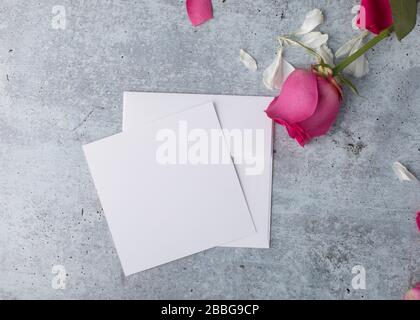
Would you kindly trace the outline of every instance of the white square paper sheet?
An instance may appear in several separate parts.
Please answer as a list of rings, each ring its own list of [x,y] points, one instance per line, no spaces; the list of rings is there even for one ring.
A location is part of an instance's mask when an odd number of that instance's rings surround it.
[[[178,133],[180,122],[186,122],[191,130],[195,128],[209,132],[215,129],[220,131],[220,125],[212,103],[207,104],[173,115],[96,142],[84,146],[84,150],[105,214],[125,274],[129,275],[217,246],[240,239],[255,233],[255,228],[233,163],[228,164],[208,165],[163,165],[157,161],[156,152],[161,144],[156,138],[160,130],[172,130]],[[227,144],[223,142],[221,148],[230,153]]]
[[[257,230],[256,234],[225,245],[231,247],[262,248],[269,248],[270,244],[272,184],[273,140],[273,122],[263,113],[271,101],[272,97],[231,96],[223,95],[211,95],[189,94],[131,92],[124,92],[123,130],[134,130],[141,127],[150,122],[204,103],[213,102],[222,128],[231,131],[238,129],[243,133],[247,130],[254,132],[263,132],[264,140],[262,144],[263,151],[259,153],[257,169],[253,171],[253,165],[246,163],[235,164],[236,169]]]

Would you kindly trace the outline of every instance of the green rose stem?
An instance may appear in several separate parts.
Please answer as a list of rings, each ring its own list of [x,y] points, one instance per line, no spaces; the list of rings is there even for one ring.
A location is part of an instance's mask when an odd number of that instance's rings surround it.
[[[380,33],[380,34],[373,38],[369,41],[361,48],[356,52],[350,56],[343,60],[334,68],[333,67],[333,72],[334,76],[336,76],[343,72],[345,68],[346,68],[351,64],[376,45],[383,40],[387,38],[391,35],[394,30],[394,26],[391,26]]]

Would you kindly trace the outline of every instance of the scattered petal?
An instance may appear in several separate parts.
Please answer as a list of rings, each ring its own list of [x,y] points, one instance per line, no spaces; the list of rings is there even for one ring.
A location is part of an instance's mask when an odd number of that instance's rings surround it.
[[[420,283],[418,283],[415,288],[412,289],[405,295],[404,300],[415,300],[420,301]]]
[[[250,70],[255,72],[258,68],[257,62],[256,61],[251,55],[242,49],[240,51],[240,61]]]
[[[399,162],[395,162],[393,165],[393,169],[395,173],[401,182],[408,181],[418,181],[416,177],[404,166]]]
[[[305,46],[310,48],[314,50],[324,61],[326,63],[332,66],[334,62],[334,55],[330,48],[326,45],[330,36],[328,34],[324,34],[320,32],[311,32],[306,34],[299,37],[299,42]]]
[[[364,38],[369,34],[367,31],[362,32],[362,33],[350,40],[337,50],[336,55],[337,58],[348,56],[352,55],[362,47]],[[358,78],[365,76],[369,71],[369,63],[365,55],[363,55],[347,67],[344,72]]]
[[[320,55],[314,49],[307,46],[298,40],[297,40],[282,36],[281,35],[278,39],[281,44],[291,45],[292,46],[301,47],[308,51],[309,53],[313,55],[319,60],[321,60],[322,59]]]
[[[347,42],[341,47],[337,50],[335,54],[336,58],[342,58],[350,55],[350,53],[353,49],[356,43],[358,42],[359,38],[360,37],[357,37],[352,39]]]
[[[347,67],[344,71],[345,73],[353,76],[357,78],[361,78],[368,74],[370,70],[369,66],[369,62],[365,56],[362,56]]]
[[[416,221],[419,232],[420,232],[420,212],[417,213]]]
[[[189,18],[191,22],[194,26],[197,26],[213,18],[213,11],[212,4],[211,0],[187,0],[186,3],[187,11]]]
[[[292,65],[285,60],[282,55],[282,48],[278,52],[274,61],[264,72],[263,77],[263,81],[266,87],[271,90],[277,89],[281,88],[284,82],[288,77],[295,69]]]
[[[300,42],[309,47],[314,49],[318,49],[319,48],[327,43],[329,38],[328,34],[323,34],[320,32],[311,32],[306,34],[305,34],[300,37]]]
[[[349,56],[355,45],[356,45],[360,38],[364,38],[368,35],[368,31],[364,31],[361,33],[347,42],[341,47],[336,51],[336,58],[341,58],[347,56]]]
[[[329,38],[329,34],[324,34],[318,31],[312,31],[324,22],[324,17],[322,11],[318,9],[315,9],[308,13],[301,28],[293,34],[295,36],[295,40],[285,37],[280,37],[280,40],[289,45],[299,45],[306,48],[311,54],[316,55],[319,62],[321,62],[321,59],[328,64],[332,66],[334,59],[333,55],[327,44]]]
[[[331,49],[325,44],[318,49],[317,48],[317,52],[322,58],[325,62],[327,64],[331,66],[334,66],[334,55]]]
[[[295,33],[295,35],[301,35],[306,34],[312,31],[317,27],[324,22],[324,17],[322,11],[318,9],[315,9],[310,12],[307,15],[302,26]]]
[[[357,78],[361,78],[369,73],[369,63],[366,57],[366,55],[362,55],[362,56],[347,67],[344,71],[345,73],[353,76]],[[353,49],[350,51],[350,55],[351,55],[357,51],[358,49],[362,47],[363,43],[362,44],[363,39],[360,39],[355,45]]]

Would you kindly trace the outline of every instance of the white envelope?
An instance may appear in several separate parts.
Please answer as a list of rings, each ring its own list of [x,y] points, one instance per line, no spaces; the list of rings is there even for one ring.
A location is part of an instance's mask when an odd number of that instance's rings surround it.
[[[128,275],[148,269],[255,233],[255,228],[240,185],[233,163],[224,164],[194,165],[186,163],[164,164],[158,159],[158,151],[162,144],[158,139],[163,130],[175,132],[181,144],[180,124],[187,124],[189,129],[198,129],[209,134],[213,130],[221,130],[213,104],[209,103],[157,121],[151,124],[92,143],[84,146],[84,150],[105,214],[125,274]],[[228,146],[222,138],[221,149],[229,155]]]
[[[272,182],[273,142],[273,123],[266,115],[264,111],[271,101],[272,97],[229,96],[221,95],[178,94],[164,93],[125,92],[124,97],[123,130],[134,130],[160,118],[177,113],[202,103],[213,102],[222,128],[231,132],[235,129],[243,130],[261,131],[264,136],[263,146],[264,150],[262,157],[259,162],[263,164],[263,171],[256,175],[249,174],[250,165],[243,163],[235,164],[236,169],[254,222],[258,233],[249,237],[224,245],[231,247],[260,248],[270,248]]]

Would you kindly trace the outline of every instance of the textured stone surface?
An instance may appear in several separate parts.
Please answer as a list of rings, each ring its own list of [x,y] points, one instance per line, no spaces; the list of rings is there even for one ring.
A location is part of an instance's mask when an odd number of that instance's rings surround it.
[[[331,33],[331,46],[335,49],[354,33],[351,27],[353,1],[241,0],[214,1],[215,19],[199,28],[193,28],[187,20],[183,0],[128,1],[7,0],[0,5],[0,298],[211,298],[400,299],[408,288],[420,279],[420,237],[415,225],[415,212],[420,209],[420,186],[416,184],[400,184],[391,171],[391,164],[398,159],[420,176],[420,90],[420,45],[419,28],[401,44],[394,40],[387,40],[369,54],[372,72],[364,79],[356,82],[363,97],[347,94],[339,120],[330,134],[302,149],[287,137],[282,128],[277,128],[273,202],[272,250],[257,250],[217,248],[128,278],[124,278],[80,145],[121,131],[122,92],[126,90],[229,94],[274,95],[262,85],[262,71],[274,58],[276,35],[287,33],[297,28],[306,12],[316,6],[325,10],[327,21],[322,29]],[[68,274],[66,291],[51,288],[52,265],[64,265]],[[362,264],[367,270],[367,290],[356,291],[351,286],[352,268]],[[238,62],[239,48],[244,48],[257,58],[261,68],[257,73],[251,73]],[[53,5],[64,5],[67,11],[66,30],[56,30],[51,27]],[[308,60],[303,52],[289,49],[286,54],[289,60],[302,67]]]

